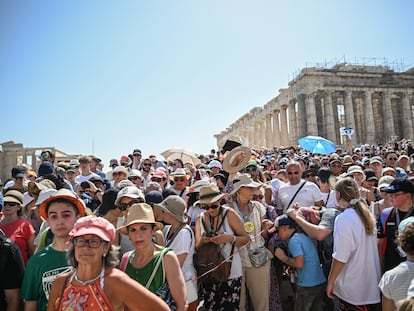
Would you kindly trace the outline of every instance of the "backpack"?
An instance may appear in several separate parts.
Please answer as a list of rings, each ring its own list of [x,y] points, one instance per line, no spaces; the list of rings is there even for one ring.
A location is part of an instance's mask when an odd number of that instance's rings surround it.
[[[193,263],[196,270],[198,276],[202,276],[200,281],[209,284],[214,283],[218,283],[227,281],[230,274],[232,264],[231,260],[226,261],[221,251],[221,246],[212,242],[208,242],[201,245],[198,249],[194,254],[193,259]],[[207,227],[204,220],[202,216],[201,221],[206,233],[211,233],[215,234],[215,232],[207,231]],[[224,221],[228,211],[228,209],[225,209],[220,225],[217,228],[219,229]],[[234,247],[234,243],[233,243],[231,252],[229,257],[233,256]]]

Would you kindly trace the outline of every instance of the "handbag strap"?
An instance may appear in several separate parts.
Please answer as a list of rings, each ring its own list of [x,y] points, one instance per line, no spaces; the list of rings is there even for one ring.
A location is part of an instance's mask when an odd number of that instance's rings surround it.
[[[152,273],[145,286],[148,289],[152,282],[159,267],[162,262],[163,264],[163,257],[166,252],[164,251],[168,249],[167,248],[163,248],[161,251],[160,257],[158,259],[155,268],[154,268]],[[163,270],[163,283],[165,282],[165,278],[164,269]]]
[[[182,229],[184,228],[185,224],[181,223],[180,223],[179,227],[175,230],[173,234],[166,244],[165,246],[167,247],[170,246],[173,241],[178,234],[181,230]],[[170,229],[171,231],[171,226]]]
[[[290,206],[299,192],[303,187],[306,183],[306,181],[304,181],[298,189],[294,195],[289,203],[286,208],[286,210],[289,209]]]

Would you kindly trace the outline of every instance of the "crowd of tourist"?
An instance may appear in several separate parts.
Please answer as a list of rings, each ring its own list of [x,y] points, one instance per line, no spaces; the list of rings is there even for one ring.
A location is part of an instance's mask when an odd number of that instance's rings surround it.
[[[293,147],[256,150],[241,146],[238,141],[228,141],[222,150],[199,156],[190,163],[179,158],[159,159],[154,155],[144,156],[140,149],[134,149],[130,155],[111,160],[107,168],[97,156],[86,155],[67,162],[56,162],[53,152],[46,150],[39,155],[41,163],[37,171],[25,164],[16,165],[11,171],[12,178],[4,183],[0,198],[0,310],[240,310],[244,311],[293,310],[414,310],[414,149],[409,139],[382,145],[360,145],[325,155],[313,154],[297,146]]]

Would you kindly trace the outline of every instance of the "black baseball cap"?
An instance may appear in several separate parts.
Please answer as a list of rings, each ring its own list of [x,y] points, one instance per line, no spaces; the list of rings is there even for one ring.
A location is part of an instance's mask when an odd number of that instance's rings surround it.
[[[414,184],[407,178],[396,178],[396,179],[392,181],[390,185],[387,187],[382,188],[381,191],[388,193],[404,192],[407,193],[414,193]]]

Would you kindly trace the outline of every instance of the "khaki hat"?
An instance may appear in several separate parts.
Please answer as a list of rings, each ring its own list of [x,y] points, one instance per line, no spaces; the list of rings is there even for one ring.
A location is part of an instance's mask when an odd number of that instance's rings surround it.
[[[251,178],[249,174],[239,174],[234,178],[233,183],[234,188],[230,193],[230,195],[232,195],[236,193],[241,187],[257,188],[261,186],[262,186],[262,184],[258,182],[256,182]]]
[[[191,175],[183,168],[177,168],[175,171],[170,174],[170,179],[174,180],[174,177],[184,177],[184,176],[188,179],[186,180],[190,179]]]
[[[229,173],[235,173],[239,171],[245,167],[249,161],[251,157],[251,151],[248,147],[242,146],[238,146],[226,154],[222,165],[224,170]]]
[[[176,195],[170,195],[160,203],[156,204],[154,204],[154,207],[160,208],[162,211],[167,213],[171,215],[175,218],[180,222],[182,223],[186,223],[187,221],[187,216],[185,215],[186,203],[180,196]]]
[[[33,197],[34,195],[39,193],[41,190],[52,189],[56,189],[56,186],[54,182],[48,179],[44,179],[38,182],[30,181],[28,184],[28,191],[29,195]]]
[[[22,193],[16,190],[8,190],[4,195],[3,200],[4,202],[15,203],[20,204],[18,205],[23,206],[24,196]]]
[[[75,193],[67,189],[63,188],[59,190],[54,194],[54,195],[48,198],[40,204],[39,209],[39,215],[45,219],[49,219],[48,218],[47,210],[51,203],[52,203],[58,199],[64,199],[69,201],[75,205],[78,210],[78,213],[82,216],[86,215],[85,214],[85,206],[83,202],[77,197]]]
[[[138,223],[142,223],[155,224],[156,229],[159,230],[163,228],[163,225],[155,220],[154,214],[151,206],[145,203],[136,203],[131,206],[128,210],[124,225],[118,228],[119,232],[125,235],[128,235],[128,226]]]
[[[208,204],[219,201],[223,198],[228,196],[228,194],[226,193],[221,193],[219,189],[216,184],[212,183],[208,186],[204,186],[200,188],[200,193],[199,191],[200,199],[194,203],[194,205],[203,204]]]

